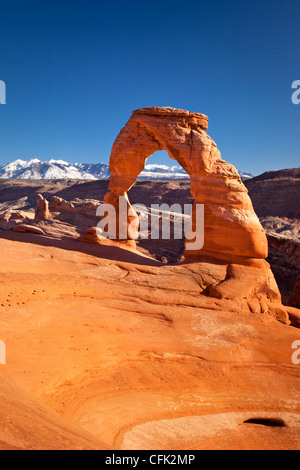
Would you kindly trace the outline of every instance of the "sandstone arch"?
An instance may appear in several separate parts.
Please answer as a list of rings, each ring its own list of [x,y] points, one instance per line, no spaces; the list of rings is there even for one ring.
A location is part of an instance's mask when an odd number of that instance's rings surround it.
[[[191,184],[191,192],[194,199],[194,206],[199,203],[205,205],[205,240],[203,249],[198,252],[185,252],[185,256],[196,258],[206,256],[221,257],[231,261],[242,261],[249,258],[260,259],[265,259],[267,255],[267,240],[263,229],[255,213],[246,188],[242,182],[236,169],[230,164],[221,159],[221,155],[216,144],[206,132],[208,125],[208,119],[205,115],[167,107],[150,107],[135,110],[125,126],[120,132],[113,145],[110,160],[110,175],[109,191],[105,197],[105,202],[117,206],[117,202],[120,195],[127,196],[127,192],[133,185],[145,165],[147,158],[159,150],[166,150],[171,158],[177,161],[190,176]]]
[[[205,294],[222,299],[246,299],[251,312],[256,313],[270,312],[281,321],[289,323],[288,316],[281,303],[281,297],[271,269],[265,259],[268,253],[268,247],[266,235],[255,213],[247,190],[234,166],[223,160],[215,142],[206,132],[209,119],[205,115],[167,107],[149,107],[135,110],[125,126],[119,133],[113,145],[110,160],[110,178],[109,187],[104,199],[105,204],[113,204],[118,215],[119,196],[124,196],[130,208],[127,191],[132,187],[145,165],[147,158],[157,151],[164,150],[184,168],[190,176],[191,184],[191,193],[194,199],[194,208],[199,204],[204,204],[205,219],[204,228],[204,247],[198,251],[189,251],[185,249],[185,265],[196,265],[193,269],[201,279],[202,289]],[[91,243],[108,243],[97,237],[96,228],[92,228],[79,240]],[[134,240],[126,241],[128,247],[135,248]],[[135,218],[134,214],[127,219],[127,225]],[[124,239],[110,242],[124,244]],[[218,275],[221,266],[225,276]]]

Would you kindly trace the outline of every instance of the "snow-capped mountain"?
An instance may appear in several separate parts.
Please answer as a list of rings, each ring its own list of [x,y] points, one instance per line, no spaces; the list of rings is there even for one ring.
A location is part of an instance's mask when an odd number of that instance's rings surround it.
[[[62,160],[51,159],[44,162],[35,158],[28,161],[20,159],[14,161],[6,165],[0,166],[0,179],[79,179],[88,180],[107,179],[110,177],[108,164],[102,163],[97,164],[79,163],[69,163]],[[171,166],[156,164],[147,164],[138,179],[145,180],[188,180],[190,176],[179,166]],[[252,174],[239,172],[241,178],[245,180],[255,176]]]
[[[139,178],[144,180],[147,179],[174,179],[178,180],[183,179],[189,179],[189,177],[182,167],[178,166],[170,166],[158,164],[146,164],[143,171],[140,173]]]
[[[51,159],[48,161],[44,162],[37,159],[33,159],[26,161],[19,159],[6,165],[0,166],[0,178],[25,179],[81,179],[94,180],[109,177],[108,165],[104,164],[93,165],[85,164],[73,164],[60,160]]]

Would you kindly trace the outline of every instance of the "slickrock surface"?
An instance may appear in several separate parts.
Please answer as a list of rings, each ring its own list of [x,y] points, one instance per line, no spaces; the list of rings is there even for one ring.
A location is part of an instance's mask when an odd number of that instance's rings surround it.
[[[85,450],[108,449],[106,445],[76,426],[72,425],[35,399],[29,394],[5,377],[4,366],[0,366],[0,417],[1,421],[0,438],[0,450],[63,450],[67,449],[76,450]]]
[[[300,330],[276,320],[276,314],[266,313],[266,306],[253,299],[250,311],[247,299],[234,300],[210,298],[204,287],[224,278],[226,268],[221,264],[203,263],[199,271],[199,263],[165,266],[136,252],[115,247],[99,246],[11,232],[0,232],[1,261],[0,266],[0,339],[7,344],[7,365],[0,365],[1,423],[0,448],[82,448],[159,449],[295,449],[300,447],[300,365],[292,364],[292,343],[300,338]]]

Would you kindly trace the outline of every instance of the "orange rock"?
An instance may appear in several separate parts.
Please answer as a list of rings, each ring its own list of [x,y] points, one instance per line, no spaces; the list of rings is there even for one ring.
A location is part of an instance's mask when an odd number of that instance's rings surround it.
[[[197,253],[186,251],[185,256],[199,257],[206,253],[215,255],[217,253],[228,254],[230,258],[234,257],[257,258],[264,259],[267,255],[267,240],[263,229],[253,209],[252,203],[236,169],[230,164],[222,160],[220,153],[215,143],[205,131],[207,127],[207,117],[202,114],[168,108],[153,107],[135,110],[125,127],[121,130],[114,143],[111,154],[110,163],[110,176],[109,192],[105,198],[105,202],[113,203],[119,196],[125,195],[135,182],[139,174],[143,169],[147,160],[156,150],[166,150],[171,158],[175,160],[187,171],[191,179],[191,191],[195,204],[205,204],[205,219],[204,248]]]
[[[41,221],[46,220],[49,218],[49,202],[40,194],[38,194],[37,201],[36,209],[35,214],[35,222],[37,222],[37,223]]]
[[[97,227],[93,227],[89,229],[88,229],[85,234],[81,235],[78,239],[78,241],[86,243],[103,245],[110,246],[119,246],[125,248],[132,249],[136,250],[136,245],[134,241],[135,240],[119,240],[117,241],[106,238],[102,236],[102,230]]]
[[[0,449],[104,449],[111,448],[123,450],[144,449],[168,450],[173,449],[298,449],[300,445],[299,415],[300,364],[293,363],[292,357],[297,351],[294,343],[300,341],[300,329],[281,323],[285,316],[280,302],[270,301],[257,291],[250,299],[218,299],[207,296],[207,285],[225,282],[229,268],[226,264],[208,263],[188,263],[177,265],[162,265],[149,258],[118,247],[80,244],[75,241],[51,240],[51,244],[36,243],[32,235],[7,232],[0,237],[1,262],[0,305],[1,340],[7,345],[7,365],[0,365]],[[241,284],[245,273],[239,264],[229,269]],[[264,310],[274,307],[272,315],[263,315],[259,308],[265,301]],[[299,320],[300,311],[289,307],[289,313]],[[250,269],[254,277],[254,265]]]
[[[63,199],[59,197],[55,196],[53,196],[50,202],[50,208],[52,212],[75,212],[76,210],[73,203],[71,202],[66,201]]]
[[[40,235],[45,235],[45,232],[40,228],[35,226],[24,224],[19,224],[14,227],[13,231],[16,232],[30,233]]]

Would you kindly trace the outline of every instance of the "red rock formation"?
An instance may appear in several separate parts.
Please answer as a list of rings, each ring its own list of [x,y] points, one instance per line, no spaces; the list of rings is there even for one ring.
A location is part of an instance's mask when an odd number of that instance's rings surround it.
[[[144,168],[147,158],[158,150],[166,150],[171,158],[175,159],[187,171],[191,178],[191,191],[195,204],[205,204],[205,241],[201,256],[205,253],[215,256],[219,254],[226,255],[232,262],[236,257],[264,259],[267,255],[267,241],[263,230],[258,219],[255,214],[247,191],[234,167],[221,159],[221,155],[215,143],[206,133],[208,119],[205,115],[171,108],[154,108],[137,109],[116,138],[112,149],[110,161],[110,177],[109,191],[105,198],[105,202],[115,204],[120,195],[125,195],[135,182],[139,174]],[[187,252],[184,254],[196,257],[201,253]]]
[[[49,218],[49,202],[40,194],[38,194],[37,201],[36,209],[35,214],[35,222],[37,223],[41,221],[46,220]]]
[[[39,227],[37,227],[32,225],[22,224],[18,224],[20,225],[16,225],[13,230],[15,232],[26,233],[30,233],[38,235],[45,235],[45,232]]]
[[[21,211],[6,211],[0,215],[0,230],[8,231],[13,230],[14,232],[27,233],[31,233],[39,235],[46,235],[43,229],[33,224],[37,222],[37,219],[32,219],[26,216],[26,213]],[[42,216],[43,210],[37,210],[38,216]]]
[[[96,216],[96,212],[99,205],[100,205],[100,201],[95,200],[87,199],[83,201],[79,199],[74,200],[70,201],[66,201],[65,199],[55,196],[53,196],[50,201],[49,208],[51,212],[61,212],[78,213],[92,216]]]
[[[75,208],[73,203],[71,202],[69,202],[59,197],[55,196],[53,196],[50,202],[50,208],[51,212],[75,212]]]
[[[212,285],[208,292],[212,296],[222,298],[252,298],[265,297],[272,301],[280,302],[281,298],[271,270],[265,260],[268,253],[267,238],[254,210],[246,189],[236,169],[222,159],[216,144],[206,132],[208,119],[205,115],[172,108],[151,107],[135,110],[126,125],[120,132],[113,145],[110,160],[110,176],[109,190],[104,199],[105,203],[113,204],[118,214],[119,196],[124,196],[130,209],[127,192],[134,184],[139,174],[143,169],[147,160],[155,151],[164,150],[186,170],[191,180],[191,193],[194,199],[194,214],[197,204],[204,204],[205,209],[204,236],[204,245],[202,250],[192,251],[187,244],[184,254],[186,262],[205,261],[227,265],[227,275],[219,285]],[[137,216],[133,213],[127,221],[126,232],[130,223]],[[193,217],[193,230],[195,230],[195,217]]]
[[[9,211],[11,210],[0,213],[0,230],[12,230],[15,226],[16,224],[21,223],[22,223],[27,220],[26,215],[24,212],[20,211]]]

